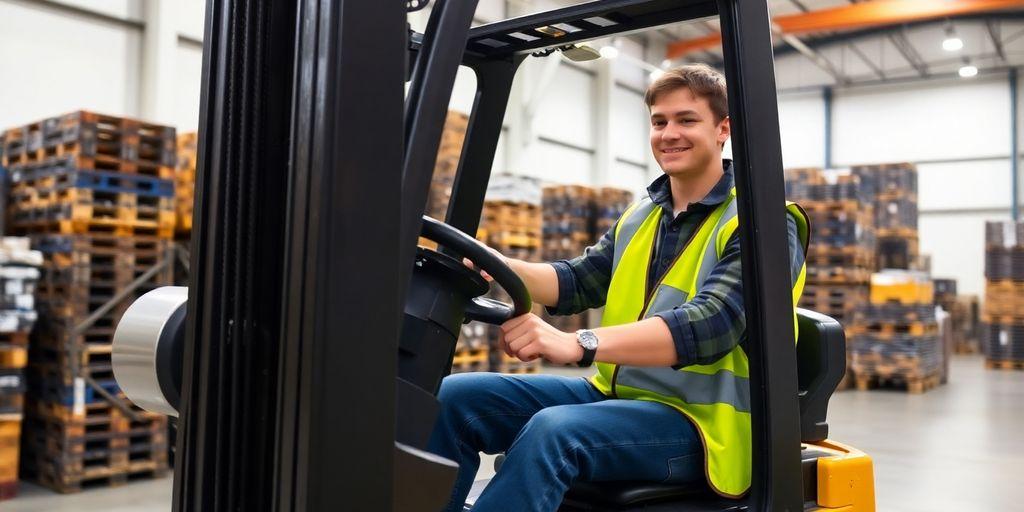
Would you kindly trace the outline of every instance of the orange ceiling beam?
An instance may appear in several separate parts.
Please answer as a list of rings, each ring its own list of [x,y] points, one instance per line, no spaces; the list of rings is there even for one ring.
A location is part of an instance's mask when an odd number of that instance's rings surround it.
[[[987,12],[1024,8],[1024,0],[877,0],[833,8],[775,17],[772,22],[784,33],[794,35],[819,32],[851,30]],[[667,57],[671,59],[678,58],[690,53],[719,46],[721,42],[721,34],[715,33],[706,36],[673,42],[668,46]]]

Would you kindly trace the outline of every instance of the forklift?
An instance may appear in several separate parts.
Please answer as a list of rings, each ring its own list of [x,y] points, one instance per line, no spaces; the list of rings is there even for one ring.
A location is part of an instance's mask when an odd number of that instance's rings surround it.
[[[159,288],[139,297],[128,309],[116,330],[112,362],[119,385],[136,405],[176,417],[173,511],[438,511],[446,504],[457,472],[456,463],[425,451],[438,409],[437,390],[450,369],[460,325],[470,320],[498,324],[531,310],[531,298],[519,277],[468,234],[476,231],[515,71],[526,58],[588,58],[587,41],[717,15],[721,25],[729,96],[749,347],[753,474],[750,491],[739,500],[717,496],[705,485],[680,486],[645,482],[576,482],[565,496],[561,511],[874,511],[872,460],[857,450],[828,439],[827,401],[845,372],[845,338],[839,323],[821,314],[798,309],[799,339],[795,349],[789,279],[787,254],[783,180],[769,15],[765,0],[598,0],[471,28],[476,0],[434,0],[425,33],[412,32],[406,17],[430,0],[207,0],[197,176],[188,286]],[[444,222],[423,215],[447,107],[460,64],[476,73],[477,87],[462,153]],[[462,263],[465,257],[489,273],[511,298],[510,305],[483,297],[489,284]],[[417,246],[419,236],[438,243],[437,251]]]

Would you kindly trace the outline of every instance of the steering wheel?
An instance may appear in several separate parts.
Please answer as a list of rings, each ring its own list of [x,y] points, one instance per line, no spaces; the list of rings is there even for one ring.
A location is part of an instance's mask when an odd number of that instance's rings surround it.
[[[499,325],[512,318],[529,312],[532,307],[532,299],[526,286],[517,274],[500,258],[495,255],[485,246],[475,239],[451,226],[424,215],[421,235],[468,259],[490,275],[508,294],[512,301],[511,305],[492,299],[480,296],[472,299],[465,311],[467,321],[472,320]]]

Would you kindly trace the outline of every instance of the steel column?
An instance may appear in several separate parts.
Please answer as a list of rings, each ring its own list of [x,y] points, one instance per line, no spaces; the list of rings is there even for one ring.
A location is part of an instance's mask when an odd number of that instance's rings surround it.
[[[793,319],[792,286],[789,268],[783,173],[772,47],[761,42],[770,40],[770,20],[765,2],[738,0],[718,0],[731,113],[743,113],[732,117],[732,135],[742,260],[752,408],[753,474],[749,501],[752,510],[803,511],[800,452],[800,434]]]
[[[832,138],[833,130],[832,114],[833,102],[833,87],[824,87],[822,92],[823,96],[824,110],[824,167],[827,169],[832,167],[833,163],[832,153],[833,137]]]

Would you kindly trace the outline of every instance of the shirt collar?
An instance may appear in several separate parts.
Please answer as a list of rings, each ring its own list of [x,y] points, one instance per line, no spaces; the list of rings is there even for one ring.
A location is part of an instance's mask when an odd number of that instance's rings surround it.
[[[728,159],[723,159],[723,174],[716,184],[705,197],[693,204],[698,204],[710,207],[717,206],[727,199],[734,184],[732,161]],[[651,183],[647,189],[649,196],[654,203],[672,216],[674,209],[671,194],[671,188],[668,175],[664,174]]]

